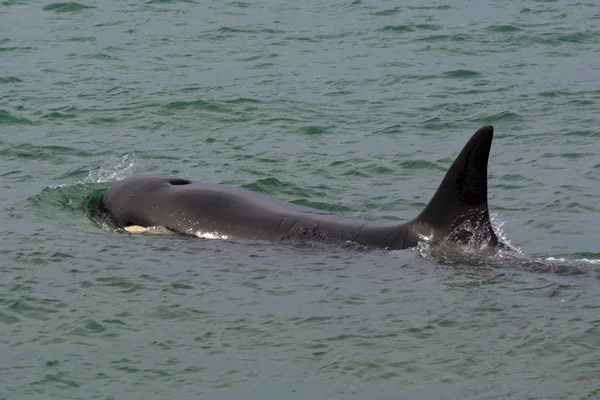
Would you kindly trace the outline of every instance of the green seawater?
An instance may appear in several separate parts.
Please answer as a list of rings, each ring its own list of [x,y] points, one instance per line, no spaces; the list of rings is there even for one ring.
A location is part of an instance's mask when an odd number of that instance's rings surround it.
[[[600,223],[600,4],[594,1],[456,1],[323,0],[314,2],[153,0],[73,2],[0,0],[0,399],[589,399],[600,398],[600,248],[597,241]],[[453,159],[474,131],[487,123],[496,127],[489,168],[489,202],[496,229],[531,261],[479,266],[452,261],[424,249],[390,252],[190,238],[174,235],[128,235],[95,224],[84,213],[85,200],[117,180],[138,174],[163,174],[241,186],[292,202],[370,220],[397,222],[413,218],[427,203]]]

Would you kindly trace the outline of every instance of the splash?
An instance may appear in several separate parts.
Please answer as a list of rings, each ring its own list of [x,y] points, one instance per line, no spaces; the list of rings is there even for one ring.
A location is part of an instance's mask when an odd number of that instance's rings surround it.
[[[424,258],[435,261],[448,262],[464,262],[478,264],[482,264],[497,263],[507,261],[514,261],[523,257],[522,251],[517,247],[511,244],[509,239],[505,235],[503,228],[505,221],[501,218],[500,214],[491,214],[490,221],[498,239],[502,246],[489,246],[488,241],[489,238],[483,237],[475,226],[471,226],[468,222],[460,226],[461,230],[471,232],[470,238],[467,243],[460,243],[450,240],[445,240],[441,242],[437,242],[433,240],[433,234],[421,237],[417,246],[418,253]]]
[[[433,232],[430,232],[429,236],[421,235],[419,239],[416,249],[419,254],[424,258],[426,259],[430,259],[432,250]]]
[[[458,264],[463,263],[475,266],[499,268],[515,268],[534,273],[548,273],[563,276],[577,276],[591,274],[597,274],[597,265],[600,265],[600,259],[588,258],[569,259],[561,257],[531,258],[525,255],[521,249],[511,243],[503,229],[505,222],[499,214],[492,214],[490,218],[492,226],[502,246],[490,246],[476,238],[466,244],[449,241],[436,242],[430,237],[422,237],[417,246],[418,253],[424,258],[439,263]]]
[[[130,173],[135,165],[135,154],[127,154],[119,158],[113,158],[109,160],[108,165],[102,167],[96,171],[91,171],[85,179],[80,183],[98,183],[111,182],[123,179],[130,175]]]
[[[502,243],[513,252],[517,252],[518,254],[523,255],[522,250],[516,246],[512,244],[510,240],[506,235],[503,228],[506,223],[506,221],[502,219],[500,213],[492,213],[490,216],[490,220],[493,229],[500,242]]]
[[[228,236],[215,231],[216,232],[207,232],[200,230],[199,230],[191,234],[199,238],[208,239],[230,239],[230,237]]]

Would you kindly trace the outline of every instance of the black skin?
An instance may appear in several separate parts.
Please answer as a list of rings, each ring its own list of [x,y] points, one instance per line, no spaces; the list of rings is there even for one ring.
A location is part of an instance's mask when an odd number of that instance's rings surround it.
[[[276,240],[304,240],[343,243],[350,242],[369,247],[391,249],[404,249],[416,246],[419,240],[426,237],[460,243],[483,242],[492,246],[498,245],[498,240],[491,226],[487,202],[487,165],[493,134],[493,126],[484,126],[477,131],[467,143],[450,168],[430,202],[416,218],[404,224],[386,224],[364,221],[277,200],[239,187],[206,183],[194,183],[189,180],[173,177],[142,176],[129,178],[115,183],[102,195],[93,200],[91,204],[97,211],[109,214],[119,228],[135,225],[146,227],[163,226],[178,233],[187,234],[208,233],[232,239]]]

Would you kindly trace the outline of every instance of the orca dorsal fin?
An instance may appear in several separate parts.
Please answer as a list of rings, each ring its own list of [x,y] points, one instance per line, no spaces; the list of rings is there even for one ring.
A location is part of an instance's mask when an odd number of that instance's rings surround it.
[[[493,137],[493,127],[489,125],[481,128],[474,134],[464,147],[447,172],[436,192],[425,208],[412,222],[423,224],[437,233],[443,235],[446,240],[467,244],[473,242],[497,245],[498,240],[490,223],[487,196],[487,170],[489,154]]]

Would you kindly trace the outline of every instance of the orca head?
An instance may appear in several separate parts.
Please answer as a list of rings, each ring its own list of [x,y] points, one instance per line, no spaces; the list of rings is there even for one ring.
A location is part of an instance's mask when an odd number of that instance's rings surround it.
[[[158,224],[152,210],[157,211],[159,210],[153,206],[160,193],[171,186],[178,186],[191,184],[191,181],[176,177],[146,176],[136,176],[117,182],[108,188],[102,196],[102,202],[105,209],[114,219],[118,227],[125,227],[131,225],[138,225],[146,227],[153,226]]]

